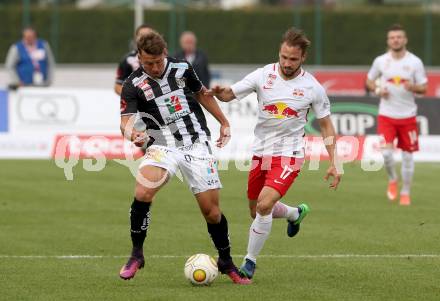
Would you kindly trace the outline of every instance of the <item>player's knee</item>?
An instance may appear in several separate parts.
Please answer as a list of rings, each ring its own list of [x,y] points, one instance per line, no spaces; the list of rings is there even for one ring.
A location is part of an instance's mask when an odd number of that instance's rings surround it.
[[[413,156],[411,152],[402,151],[402,167],[406,168],[410,168],[412,167],[414,163],[413,162]]]
[[[212,223],[215,224],[219,222],[221,218],[221,211],[219,207],[214,205],[212,206],[201,208],[201,211],[205,219],[208,223]]]
[[[256,211],[261,215],[267,215],[271,213],[273,205],[272,204],[270,201],[263,199],[258,201]]]
[[[142,187],[137,186],[139,187],[136,187],[135,194],[136,199],[147,202],[152,202],[155,194],[155,191],[151,189],[147,189]]]
[[[385,160],[389,160],[393,159],[393,151],[394,153],[393,149],[389,148],[386,148],[382,149],[382,154]]]

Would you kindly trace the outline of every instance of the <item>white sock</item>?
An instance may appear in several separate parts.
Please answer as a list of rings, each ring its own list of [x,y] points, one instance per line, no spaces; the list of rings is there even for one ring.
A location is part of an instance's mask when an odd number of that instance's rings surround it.
[[[286,218],[290,221],[294,221],[299,218],[299,215],[298,208],[289,206],[285,204],[280,201],[276,202],[272,211],[272,217],[275,218]]]
[[[413,176],[414,172],[414,162],[412,153],[403,151],[402,154],[402,162],[401,169],[402,183],[401,194],[410,194],[410,190]]]
[[[384,162],[387,173],[390,181],[395,181],[397,180],[397,176],[395,166],[395,162],[393,156],[393,149],[383,149],[382,152],[382,154],[384,158]]]
[[[263,247],[265,242],[269,235],[271,231],[272,223],[272,214],[267,215],[263,216],[256,212],[256,217],[250,227],[249,234],[249,238],[246,258],[256,262],[256,259]]]

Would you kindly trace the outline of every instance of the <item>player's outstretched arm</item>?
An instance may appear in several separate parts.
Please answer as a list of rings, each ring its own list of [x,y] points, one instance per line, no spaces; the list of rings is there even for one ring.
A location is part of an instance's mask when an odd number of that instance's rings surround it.
[[[231,137],[231,134],[229,122],[226,117],[223,113],[217,102],[207,91],[204,86],[201,91],[196,94],[197,98],[200,103],[221,125],[220,130],[220,135],[216,142],[217,147],[222,147],[226,145],[229,141]]]
[[[236,98],[231,88],[229,87],[225,87],[217,85],[214,85],[210,90],[206,90],[205,93],[205,95],[212,96],[214,96],[223,102],[228,102]]]
[[[324,142],[325,145],[330,158],[330,166],[327,171],[325,178],[326,182],[330,178],[334,178],[330,185],[330,188],[336,189],[338,186],[341,179],[341,175],[338,171],[336,167],[336,161],[337,157],[336,152],[336,135],[334,127],[329,115],[325,117],[318,120]]]

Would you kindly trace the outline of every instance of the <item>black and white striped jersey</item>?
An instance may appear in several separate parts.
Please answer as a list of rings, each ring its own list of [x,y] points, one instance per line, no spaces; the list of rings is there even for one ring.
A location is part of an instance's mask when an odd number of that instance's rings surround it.
[[[168,56],[164,72],[161,78],[151,78],[141,67],[132,73],[124,82],[121,97],[121,115],[129,115],[139,113],[147,126],[147,131],[150,138],[149,145],[161,145],[171,147],[189,146],[197,142],[204,142],[210,140],[210,134],[202,108],[195,98],[194,93],[201,91],[203,85],[188,62],[169,57]]]

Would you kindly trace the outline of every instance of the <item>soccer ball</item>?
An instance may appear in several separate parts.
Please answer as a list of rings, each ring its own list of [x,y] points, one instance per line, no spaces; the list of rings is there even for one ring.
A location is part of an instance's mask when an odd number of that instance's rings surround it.
[[[184,271],[185,276],[192,284],[197,285],[209,285],[215,280],[218,275],[218,269],[216,261],[210,256],[205,254],[195,254],[188,258],[185,264]]]

